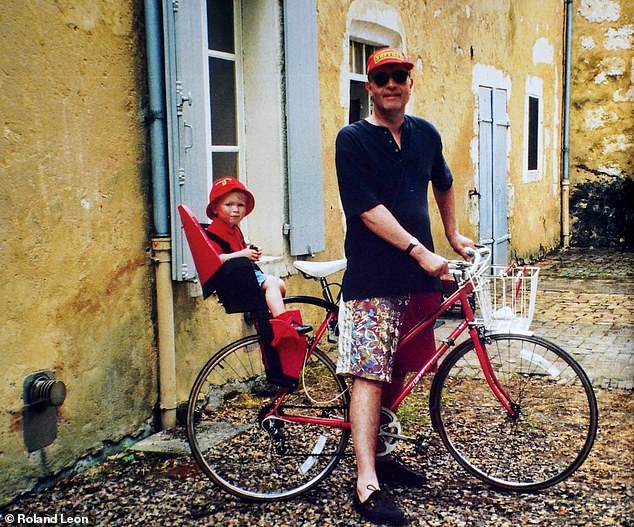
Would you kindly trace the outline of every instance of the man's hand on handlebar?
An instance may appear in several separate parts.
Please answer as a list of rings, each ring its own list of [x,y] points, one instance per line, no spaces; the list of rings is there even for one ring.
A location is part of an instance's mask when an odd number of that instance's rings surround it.
[[[469,250],[470,249],[474,250],[476,246],[475,242],[469,238],[458,233],[448,239],[450,244],[456,253],[466,260],[471,260],[473,255]]]

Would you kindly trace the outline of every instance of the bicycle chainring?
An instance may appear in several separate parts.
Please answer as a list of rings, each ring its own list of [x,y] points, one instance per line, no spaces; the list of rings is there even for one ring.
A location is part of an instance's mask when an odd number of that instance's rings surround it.
[[[376,456],[379,457],[387,455],[393,451],[399,438],[394,436],[401,436],[401,425],[395,413],[382,406],[380,414],[380,423],[379,430],[376,453]]]

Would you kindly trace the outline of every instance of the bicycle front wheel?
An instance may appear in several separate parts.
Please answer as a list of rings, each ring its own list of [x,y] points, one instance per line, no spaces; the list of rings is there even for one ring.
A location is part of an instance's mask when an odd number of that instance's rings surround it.
[[[430,403],[432,422],[449,452],[470,474],[495,487],[518,491],[540,490],[561,482],[579,468],[589,454],[597,432],[598,414],[596,398],[587,375],[569,354],[554,344],[542,338],[517,334],[499,334],[488,336],[482,340],[495,375],[512,400],[517,413],[510,417],[487,383],[472,341],[467,341],[454,350],[442,363],[432,385]]]
[[[237,340],[211,358],[198,375],[190,394],[187,413],[187,435],[193,455],[205,474],[226,491],[243,498],[262,501],[289,498],[307,491],[329,475],[343,456],[349,436],[349,431],[339,428],[297,423],[283,420],[284,413],[314,417],[336,416],[347,420],[348,395],[344,379],[336,375],[334,364],[320,350],[316,350],[306,362],[299,387],[284,397],[277,415],[282,418],[264,418],[271,410],[271,401],[279,388],[267,383],[262,362],[258,335]]]

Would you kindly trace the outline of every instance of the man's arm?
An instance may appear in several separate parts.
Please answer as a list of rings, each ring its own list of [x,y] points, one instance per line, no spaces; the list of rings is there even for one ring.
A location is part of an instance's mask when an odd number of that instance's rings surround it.
[[[381,238],[399,249],[404,251],[408,248],[412,235],[408,231],[404,229],[388,209],[383,205],[377,205],[361,214],[361,219],[368,229]],[[432,252],[420,243],[413,248],[410,254],[418,263],[423,269],[433,276],[440,276],[448,272],[447,260]]]
[[[460,234],[458,230],[455,214],[455,201],[453,184],[448,190],[442,191],[433,186],[434,195],[439,209],[443,224],[446,237],[453,249],[466,260],[471,259],[467,249],[475,247],[474,241]]]

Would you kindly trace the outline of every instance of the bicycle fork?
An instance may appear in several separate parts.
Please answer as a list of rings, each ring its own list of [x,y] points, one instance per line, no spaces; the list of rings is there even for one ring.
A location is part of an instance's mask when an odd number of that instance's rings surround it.
[[[472,326],[469,331],[474,344],[481,369],[489,386],[493,393],[505,409],[509,418],[513,420],[518,419],[520,412],[520,406],[515,402],[501,383],[493,370],[490,359],[486,349],[486,336],[482,327],[478,328]]]

